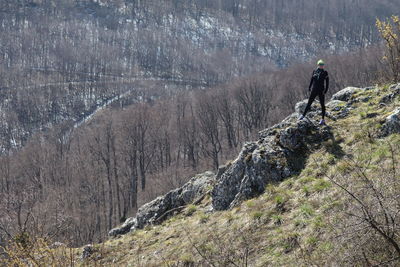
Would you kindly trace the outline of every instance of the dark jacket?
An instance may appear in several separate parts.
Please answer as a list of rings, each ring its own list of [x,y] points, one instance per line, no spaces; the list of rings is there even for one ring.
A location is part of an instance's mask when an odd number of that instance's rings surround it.
[[[325,95],[329,88],[329,79],[328,72],[321,68],[317,68],[317,69],[313,71],[309,87],[309,89],[310,91],[312,86],[313,90],[323,91]],[[325,80],[326,82],[326,88],[325,85]]]

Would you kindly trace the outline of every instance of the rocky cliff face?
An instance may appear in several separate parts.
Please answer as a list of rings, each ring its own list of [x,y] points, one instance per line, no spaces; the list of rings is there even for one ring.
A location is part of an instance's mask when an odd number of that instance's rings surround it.
[[[298,114],[294,113],[279,124],[271,128],[260,132],[260,138],[257,142],[253,142],[245,144],[238,157],[229,165],[219,178],[212,192],[212,204],[214,209],[219,210],[223,210],[235,206],[244,200],[254,197],[262,193],[268,183],[281,180],[294,174],[303,168],[308,152],[322,142],[333,137],[329,126],[324,126],[320,127],[314,122],[308,119],[297,121]],[[316,115],[315,111],[312,115],[312,118]]]
[[[109,231],[111,236],[123,234],[135,229],[140,229],[149,224],[160,223],[173,213],[181,210],[186,205],[196,202],[210,192],[212,197],[212,210],[225,210],[233,207],[245,200],[259,195],[264,192],[266,185],[271,182],[280,181],[297,173],[302,170],[309,154],[327,140],[335,138],[329,126],[320,126],[316,123],[319,119],[319,103],[314,103],[306,119],[299,121],[297,116],[304,110],[307,100],[296,103],[295,112],[278,124],[259,132],[259,141],[249,142],[244,145],[237,158],[227,165],[220,167],[216,175],[211,172],[200,174],[194,177],[182,187],[174,190],[142,206],[139,210],[135,218],[129,218],[122,226]],[[369,101],[364,97],[358,97],[359,93],[368,90],[377,90],[373,87],[363,88],[348,87],[335,94],[327,104],[327,117],[333,120],[345,118],[353,108],[353,103]],[[400,112],[398,108],[390,114],[382,124],[380,135],[385,136],[394,133],[400,133]],[[390,103],[400,92],[400,84],[390,87],[390,94],[382,97],[381,104]]]
[[[253,142],[245,144],[239,156],[228,166],[222,167],[223,171],[219,177],[215,186],[212,192],[212,205],[215,210],[222,210],[236,206],[242,201],[253,197],[263,193],[266,186],[269,183],[282,180],[297,173],[302,170],[308,154],[323,142],[334,137],[329,126],[321,126],[317,125],[319,104],[314,103],[306,119],[299,121],[298,117],[304,110],[308,100],[304,100],[296,104],[295,112],[289,116],[280,123],[259,133],[260,138],[257,142]],[[352,104],[361,100],[354,97],[357,93],[363,90],[369,90],[374,88],[362,88],[348,87],[333,95],[331,101],[327,103],[327,117],[333,120],[341,119],[347,116],[352,108]]]
[[[110,236],[115,236],[123,234],[136,229],[142,229],[145,225],[159,223],[166,219],[175,212],[177,212],[187,205],[201,200],[212,186],[215,180],[215,174],[209,171],[202,174],[199,174],[194,177],[187,183],[183,186],[169,192],[165,195],[161,196],[139,208],[136,217],[128,218],[122,226],[112,229],[109,233]]]

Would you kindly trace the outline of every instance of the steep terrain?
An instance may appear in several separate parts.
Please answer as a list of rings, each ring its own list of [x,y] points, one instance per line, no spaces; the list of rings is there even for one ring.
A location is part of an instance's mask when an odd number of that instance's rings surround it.
[[[90,259],[100,263],[133,266],[175,266],[180,263],[184,266],[195,266],[201,263],[207,266],[244,266],[246,261],[250,266],[285,265],[294,265],[298,262],[321,264],[345,262],[346,255],[342,252],[337,260],[334,252],[340,251],[335,244],[339,223],[335,220],[346,220],[345,207],[346,195],[327,178],[344,172],[349,159],[359,160],[363,164],[373,161],[374,165],[367,168],[384,181],[383,171],[388,163],[387,145],[391,144],[398,149],[399,133],[399,112],[395,108],[399,103],[400,85],[382,88],[374,87],[364,89],[347,88],[334,95],[328,104],[329,126],[316,127],[317,112],[312,112],[309,120],[297,122],[297,112],[277,125],[261,132],[259,141],[246,144],[237,158],[220,169],[218,176],[202,175],[194,180],[206,177],[214,183],[213,187],[207,184],[204,190],[207,194],[205,198],[185,207],[184,211],[160,224],[167,210],[153,210],[163,206],[158,203],[144,205],[136,218],[150,213],[152,218],[135,225],[131,233],[96,246],[97,251]],[[196,199],[193,199],[170,208],[177,208]],[[297,105],[297,110],[304,108],[304,101]]]
[[[346,94],[358,90],[349,88],[330,105],[332,123],[327,127],[319,127],[310,121],[297,122],[294,114],[274,127],[258,132],[282,120],[306,94],[305,90],[316,56],[325,58],[331,79],[330,95],[349,84],[362,87],[397,72],[381,58],[383,46],[379,46],[379,35],[375,25],[376,19],[399,13],[398,0],[317,1],[237,0],[148,0],[144,1],[120,0],[20,0],[0,2],[0,214],[0,247],[19,239],[21,245],[30,243],[29,238],[41,237],[78,247],[88,243],[101,243],[109,235],[115,237],[164,223],[175,215],[184,212],[191,205],[188,213],[198,214],[200,205],[205,205],[203,212],[214,214],[239,207],[245,201],[262,195],[268,185],[301,176],[314,154],[333,142],[332,153],[337,151],[344,162],[352,160],[353,153],[344,153],[336,141],[346,138],[338,135],[336,124],[347,119],[358,104],[348,100]],[[399,129],[395,112],[385,122],[364,129],[368,142],[386,138]],[[194,245],[193,261],[213,265],[223,252],[197,250]],[[361,121],[372,121],[380,117],[380,112],[360,111]],[[382,230],[385,238],[393,243],[392,229],[397,229],[395,224]],[[90,255],[99,249],[87,246],[85,255],[94,260],[101,260]],[[395,99],[395,93],[386,95],[379,108]],[[278,216],[283,216],[286,207],[284,202],[277,204]],[[362,259],[369,253],[374,249],[367,249],[356,255]],[[253,264],[258,253],[253,251],[249,255]],[[298,103],[296,110],[304,108],[304,103]],[[393,260],[390,256],[383,254],[382,259]],[[245,140],[257,140],[248,143],[241,149]],[[166,195],[142,206],[162,194]],[[213,168],[217,173],[204,171]],[[156,261],[144,264],[160,264]]]
[[[260,140],[246,144],[237,158],[220,168],[217,174],[210,172],[197,175],[185,185],[141,207],[136,217],[128,219],[123,226],[112,230],[110,234],[113,238],[101,244],[86,246],[82,255],[82,249],[78,249],[70,256],[64,248],[55,249],[55,254],[64,253],[66,262],[74,262],[81,266],[290,266],[330,265],[338,266],[387,264],[395,266],[400,260],[395,244],[399,244],[399,220],[396,215],[400,206],[399,197],[398,165],[400,146],[400,113],[397,107],[400,102],[400,84],[390,86],[362,88],[349,87],[335,94],[328,104],[328,126],[318,126],[316,122],[319,116],[319,106],[314,104],[308,120],[298,121],[296,112],[275,126],[260,132]],[[305,104],[304,100],[295,107],[297,111],[302,110]]]

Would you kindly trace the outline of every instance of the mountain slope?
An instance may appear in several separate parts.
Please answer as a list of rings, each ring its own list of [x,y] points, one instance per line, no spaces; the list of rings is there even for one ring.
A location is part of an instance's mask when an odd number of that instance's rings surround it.
[[[200,263],[212,266],[243,266],[246,260],[251,266],[284,265],[296,265],[299,261],[306,265],[312,263],[326,264],[339,261],[335,252],[340,252],[343,260],[345,256],[334,243],[339,231],[333,227],[341,225],[334,220],[347,220],[344,211],[347,199],[346,195],[327,178],[344,172],[350,158],[365,164],[371,160],[375,162],[375,167],[369,170],[385,179],[381,172],[386,169],[375,168],[380,164],[388,164],[387,146],[388,142],[394,146],[400,142],[400,136],[395,134],[385,139],[378,139],[387,124],[380,125],[399,102],[398,94],[400,86],[388,88],[375,88],[368,90],[348,89],[339,93],[333,101],[328,104],[330,117],[345,117],[329,122],[334,138],[322,143],[321,147],[313,150],[299,174],[292,176],[284,181],[267,185],[265,193],[254,199],[248,200],[227,211],[208,212],[212,198],[208,197],[197,206],[189,205],[184,212],[172,218],[160,225],[150,226],[97,246],[101,256],[99,262],[105,264],[140,266],[154,266],[180,264],[184,266],[194,266]],[[344,103],[350,115],[345,116],[341,107]],[[372,150],[377,152],[371,155],[367,153]],[[317,114],[311,114],[313,120]],[[340,102],[339,98],[348,102]]]
[[[395,216],[400,206],[398,195],[400,184],[398,180],[400,141],[400,123],[398,106],[400,102],[400,89],[400,85],[365,88],[348,88],[337,93],[328,104],[328,127],[319,127],[315,125],[319,116],[315,104],[309,115],[310,123],[316,127],[313,135],[306,131],[305,136],[293,135],[308,147],[302,148],[303,154],[297,152],[297,160],[302,162],[301,166],[280,179],[267,181],[262,192],[254,185],[256,180],[265,182],[268,178],[261,175],[250,176],[250,167],[246,169],[242,179],[230,185],[240,188],[234,195],[239,197],[236,203],[219,208],[215,201],[219,196],[216,192],[230,175],[232,168],[237,168],[238,159],[245,160],[247,167],[254,160],[257,149],[241,158],[242,154],[235,160],[222,167],[211,185],[206,186],[206,194],[194,204],[183,206],[179,204],[174,216],[169,217],[154,210],[161,205],[146,204],[148,209],[142,209],[143,213],[153,211],[151,219],[124,235],[120,235],[106,242],[85,248],[84,259],[79,259],[82,249],[77,249],[70,259],[83,266],[283,266],[338,265],[342,266],[387,264],[394,266],[400,262],[394,244],[399,244],[399,219]],[[273,134],[284,132],[302,125],[293,114],[279,124],[260,133],[259,147],[268,142],[266,136],[279,136]],[[317,136],[319,132],[329,132],[329,138],[309,139],[310,135]],[[392,228],[384,223],[387,216],[393,219]],[[375,221],[378,229],[384,229],[383,234],[370,227]],[[385,239],[385,232],[392,237],[392,243]],[[364,220],[365,209],[372,219]],[[296,108],[301,110],[305,102],[300,102]],[[254,183],[245,183],[249,176]],[[155,201],[163,201],[168,194]],[[239,194],[250,190],[251,194]],[[200,174],[194,181],[205,176]],[[225,191],[227,197],[231,192]]]

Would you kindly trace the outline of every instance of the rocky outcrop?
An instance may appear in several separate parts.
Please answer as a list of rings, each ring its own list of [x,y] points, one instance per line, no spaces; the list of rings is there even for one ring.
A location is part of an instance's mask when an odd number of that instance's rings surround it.
[[[400,95],[400,83],[398,84],[393,85],[388,89],[390,89],[390,93],[384,96],[380,99],[379,103],[384,104],[386,104],[392,102],[395,98],[396,96]]]
[[[338,100],[332,100],[326,104],[326,107],[329,111],[327,116],[335,120],[347,117],[348,116],[351,109],[351,105],[348,103],[344,101]]]
[[[381,128],[380,137],[385,137],[391,134],[398,133],[400,133],[400,108],[398,108],[392,112],[389,116],[387,116]]]
[[[215,210],[223,210],[234,207],[242,201],[253,197],[263,193],[266,186],[269,183],[282,180],[300,171],[304,166],[307,155],[324,141],[333,137],[329,126],[318,126],[315,121],[316,120],[320,109],[318,103],[314,103],[311,107],[306,119],[298,121],[298,117],[304,110],[307,104],[307,99],[296,104],[294,113],[289,116],[280,123],[259,133],[260,138],[258,142],[254,142],[246,143],[239,155],[230,166],[225,168],[217,177],[217,182],[212,192],[212,205]],[[362,88],[348,87],[334,94],[331,101],[326,105],[327,109],[327,116],[334,120],[348,116],[352,108],[352,103],[359,101],[354,95],[363,90],[370,90],[374,88]]]
[[[121,226],[111,229],[108,234],[111,236],[115,237],[116,236],[125,234],[129,232],[134,225],[136,225],[136,219],[135,217],[131,217],[127,219],[126,219],[124,223]]]
[[[344,92],[340,91],[333,96],[331,101],[326,104],[327,113],[326,114],[327,117],[334,120],[340,119],[346,117],[351,109],[352,102],[343,101],[338,99],[350,99],[353,94],[359,90],[355,90],[347,88]],[[312,105],[308,114],[309,118],[321,113],[320,112],[320,105],[316,100]],[[308,101],[306,98],[305,100],[298,102],[295,106],[295,113],[302,114],[304,111]]]
[[[295,112],[298,114],[302,114],[304,111],[307,105],[308,101],[306,98],[305,100],[298,102],[295,106]],[[319,109],[318,108],[316,101],[311,105],[310,112],[315,112]]]
[[[348,87],[336,93],[332,96],[332,100],[349,101],[354,94],[362,90],[361,88],[353,87]]]
[[[332,137],[329,126],[319,126],[307,118],[298,122],[296,113],[290,116],[280,123],[266,130],[260,132],[260,140],[257,142],[246,143],[239,155],[218,179],[216,184],[212,192],[212,205],[215,210],[223,210],[234,207],[244,200],[257,196],[263,192],[267,184],[275,181],[279,181],[296,173],[303,168],[306,157],[311,148]]]
[[[202,198],[205,194],[212,186],[215,180],[215,174],[209,171],[202,174],[197,175],[191,179],[188,183],[179,188],[169,192],[165,195],[157,198],[139,208],[136,217],[128,218],[122,226],[112,229],[109,233],[110,236],[115,236],[124,234],[135,229],[141,229],[145,226],[151,224],[160,223],[175,211],[179,210],[185,206],[194,202]]]

